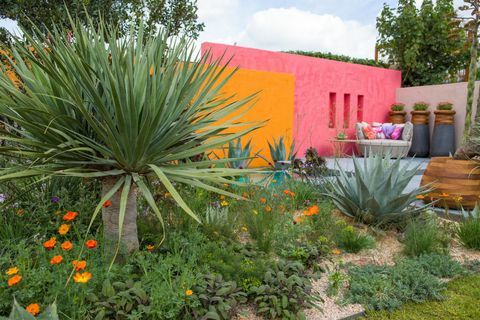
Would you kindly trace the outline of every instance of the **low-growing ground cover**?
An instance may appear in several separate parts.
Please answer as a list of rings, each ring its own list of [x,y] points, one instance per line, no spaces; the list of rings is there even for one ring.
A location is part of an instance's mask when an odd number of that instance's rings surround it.
[[[480,318],[480,310],[478,307],[478,302],[480,299],[480,277],[478,274],[461,278],[451,281],[448,285],[447,290],[443,292],[445,299],[441,301],[433,301],[422,303],[408,303],[398,310],[392,312],[380,311],[368,313],[367,319],[376,319],[381,320],[385,319],[396,320],[416,319],[421,320],[434,319],[447,320],[454,319],[463,320]]]

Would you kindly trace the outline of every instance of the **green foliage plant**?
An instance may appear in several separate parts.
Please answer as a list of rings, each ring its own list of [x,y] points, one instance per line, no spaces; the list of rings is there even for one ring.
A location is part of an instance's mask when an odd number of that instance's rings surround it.
[[[141,283],[130,280],[123,282],[116,281],[112,283],[108,278],[103,282],[101,290],[97,294],[91,293],[86,298],[96,306],[90,310],[91,315],[97,319],[113,318],[121,316],[138,319],[146,316],[149,312],[149,298]]]
[[[415,0],[398,0],[397,8],[392,8],[389,4],[385,4],[377,19],[376,23],[378,34],[377,47],[380,53],[391,65],[395,65],[402,73],[403,86],[416,86],[443,83],[448,80],[455,79],[458,72],[466,68],[469,57],[466,32],[462,27],[462,20],[457,19],[453,0],[424,0],[420,7]]]
[[[376,311],[367,313],[368,319],[377,320],[397,320],[420,319],[428,319],[447,320],[456,319],[461,320],[476,319],[480,318],[480,311],[478,307],[478,298],[480,283],[480,275],[471,275],[452,280],[448,284],[448,288],[445,292],[446,299],[439,301],[430,301],[420,304],[414,302],[410,302],[406,304],[400,309],[392,312],[388,311]]]
[[[452,110],[453,108],[453,103],[449,102],[441,102],[437,104],[437,110]]]
[[[56,303],[54,303],[49,306],[42,312],[37,316],[32,315],[28,312],[21,306],[20,306],[16,300],[14,300],[13,307],[9,317],[0,317],[0,320],[54,320],[58,320],[59,318],[57,311]]]
[[[349,253],[357,253],[365,249],[370,249],[375,247],[375,240],[372,236],[368,235],[362,234],[354,229],[353,226],[348,225],[341,229],[338,233],[336,237],[335,241],[338,247]]]
[[[472,212],[463,211],[464,220],[459,223],[457,231],[457,235],[463,245],[467,248],[476,250],[480,250],[480,208],[478,204]]]
[[[314,307],[319,308],[317,303],[321,300],[317,293],[312,292],[311,281],[305,273],[305,269],[300,262],[286,262],[280,260],[274,268],[266,272],[263,281],[262,285],[252,289],[252,293],[254,297],[257,313],[267,319],[304,319],[303,308]]]
[[[427,254],[416,259],[407,259],[398,261],[394,266],[385,266],[369,265],[358,267],[357,266],[349,268],[348,273],[349,283],[348,290],[345,294],[345,302],[350,303],[360,303],[368,310],[393,310],[399,308],[405,303],[410,301],[418,303],[424,302],[428,300],[442,300],[444,297],[445,282],[435,275],[434,273],[440,274],[439,270],[434,269],[435,265],[431,266],[427,264],[432,260]],[[441,255],[441,259],[443,259],[443,264],[458,264],[447,256]],[[443,270],[448,270],[444,266],[437,263]],[[461,268],[454,270],[457,274],[461,272]],[[437,259],[438,263],[442,261]]]
[[[392,112],[393,111],[404,111],[405,105],[402,103],[396,103],[392,104],[390,108]]]
[[[413,110],[416,111],[424,111],[428,110],[429,106],[430,105],[426,102],[416,102],[413,106]]]
[[[411,221],[407,226],[403,240],[404,248],[403,250],[405,254],[412,257],[430,253],[441,253],[447,250],[450,240],[440,227],[435,219],[424,219],[420,218]]]
[[[216,275],[208,274],[204,276],[203,281],[193,289],[193,293],[200,302],[200,306],[193,309],[192,312],[194,319],[214,319],[227,320],[232,318],[238,311],[239,306],[247,301],[247,294],[233,281],[225,281],[221,275]]]
[[[330,197],[335,205],[345,214],[363,223],[383,227],[400,224],[412,216],[419,213],[426,207],[414,208],[410,206],[418,195],[428,193],[428,186],[423,186],[407,192],[404,191],[411,179],[415,176],[419,166],[406,165],[401,167],[400,159],[393,160],[388,156],[384,158],[380,155],[370,155],[363,159],[363,165],[358,158],[353,157],[354,170],[352,175],[340,168],[338,176],[330,183],[331,190],[325,194]]]
[[[356,58],[344,55],[341,55],[330,53],[307,51],[296,50],[294,51],[287,51],[287,53],[312,57],[344,62],[358,64],[383,68],[389,68],[389,64],[381,61],[375,61],[374,59]]]
[[[146,178],[155,180],[165,188],[182,209],[195,219],[199,219],[179,194],[173,184],[187,184],[234,197],[238,196],[217,186],[222,183],[237,183],[227,177],[245,174],[243,170],[215,167],[218,161],[208,160],[193,162],[188,159],[219,147],[259,127],[253,125],[237,133],[224,132],[237,123],[232,119],[211,125],[248,105],[256,95],[233,101],[221,94],[223,86],[234,76],[207,54],[195,61],[193,41],[185,37],[171,39],[164,30],[153,36],[146,36],[140,31],[137,36],[132,32],[118,40],[119,32],[100,23],[98,27],[72,22],[71,29],[75,37],[75,42],[61,30],[53,29],[48,37],[39,31],[31,33],[23,29],[25,41],[15,40],[12,46],[16,73],[22,81],[21,90],[4,74],[0,72],[0,115],[9,120],[3,122],[2,138],[7,143],[0,148],[0,155],[33,160],[29,165],[12,167],[0,171],[0,181],[31,177],[69,176],[100,179],[102,186],[102,196],[92,215],[92,222],[102,209],[106,253],[111,254],[119,250],[123,257],[138,249],[136,194],[140,194],[162,223],[163,219]],[[113,206],[102,208],[103,204],[109,198]],[[17,123],[21,129],[10,126],[12,122]]]

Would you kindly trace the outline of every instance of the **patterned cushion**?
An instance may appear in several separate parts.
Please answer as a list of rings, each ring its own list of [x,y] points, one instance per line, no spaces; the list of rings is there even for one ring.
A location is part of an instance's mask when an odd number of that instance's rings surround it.
[[[403,131],[403,126],[395,126],[395,128],[392,134],[391,135],[391,139],[394,140],[399,140],[401,138]]]
[[[413,133],[413,124],[410,122],[406,122],[402,134],[401,139],[405,141],[409,141],[412,139]]]
[[[384,134],[386,139],[391,139],[391,136],[395,128],[395,126],[391,124],[383,124],[382,126],[382,130]]]
[[[362,128],[363,132],[364,135],[367,139],[372,140],[376,139],[376,133],[370,125],[368,125]]]

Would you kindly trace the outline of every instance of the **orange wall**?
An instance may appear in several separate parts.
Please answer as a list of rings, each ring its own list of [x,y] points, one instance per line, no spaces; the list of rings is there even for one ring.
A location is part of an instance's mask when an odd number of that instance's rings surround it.
[[[254,148],[254,152],[261,150],[260,154],[271,162],[270,154],[267,142],[284,135],[289,149],[292,138],[292,134],[294,110],[294,76],[290,74],[260,71],[244,69],[239,69],[230,80],[223,88],[223,93],[227,95],[236,94],[235,99],[243,98],[258,91],[257,102],[239,121],[250,122],[256,122],[265,120],[269,120],[264,126],[247,135],[242,138],[242,143],[246,143],[251,137]],[[269,163],[262,159],[256,159],[251,163],[251,167],[256,167],[267,166]],[[240,130],[245,128],[239,128],[235,130]],[[231,67],[228,71],[232,71]]]

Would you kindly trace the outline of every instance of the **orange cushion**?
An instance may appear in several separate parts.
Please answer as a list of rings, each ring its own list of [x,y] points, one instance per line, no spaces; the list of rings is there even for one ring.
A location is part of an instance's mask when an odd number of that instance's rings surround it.
[[[368,126],[364,126],[362,130],[363,130],[364,135],[368,140],[372,140],[376,139],[376,133],[372,128],[370,125],[366,125]]]

